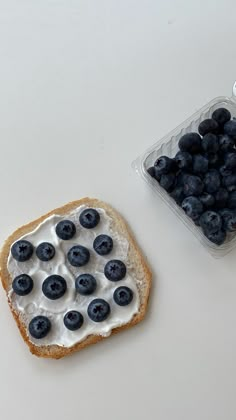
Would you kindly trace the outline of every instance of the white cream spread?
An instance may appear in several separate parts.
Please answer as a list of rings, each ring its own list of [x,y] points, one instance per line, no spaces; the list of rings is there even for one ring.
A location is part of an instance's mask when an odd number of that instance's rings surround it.
[[[52,328],[48,335],[42,339],[36,339],[30,336],[30,340],[37,345],[50,345],[55,344],[61,346],[69,347],[83,340],[90,335],[110,336],[112,330],[129,322],[139,309],[139,296],[133,274],[132,265],[128,260],[129,242],[113,230],[111,220],[103,209],[96,208],[100,215],[100,223],[93,229],[86,229],[81,226],[79,220],[79,215],[87,207],[81,206],[65,216],[53,215],[44,220],[36,229],[20,238],[29,240],[35,248],[42,242],[50,242],[54,246],[56,251],[53,259],[47,262],[40,261],[34,252],[33,257],[25,262],[18,262],[9,253],[8,264],[8,270],[13,280],[18,275],[24,273],[32,277],[34,284],[33,290],[26,296],[17,296],[11,288],[9,292],[9,297],[13,305],[20,313],[27,326],[33,317],[40,315],[45,315],[51,320]],[[65,278],[67,283],[67,290],[64,296],[56,300],[49,300],[42,292],[42,284],[46,277],[53,274],[58,274]],[[109,316],[105,321],[98,323],[91,320],[87,314],[87,306],[94,298],[103,298],[110,304],[111,312]],[[66,257],[68,250],[73,246],[78,244],[84,246],[90,250],[90,262],[82,267],[74,267],[69,264]],[[104,266],[110,259],[120,259],[126,264],[127,273],[124,279],[118,282],[109,281],[104,274]],[[75,278],[81,273],[90,273],[96,278],[97,287],[94,293],[88,296],[82,296],[75,291]],[[98,255],[93,249],[93,241],[98,234],[107,234],[113,238],[113,249],[110,254],[103,256]],[[63,241],[57,235],[55,229],[58,221],[70,219],[76,225],[76,235],[70,240]],[[71,331],[66,328],[63,321],[64,314],[70,310],[78,310],[84,316],[84,323],[81,328],[75,331]],[[134,294],[132,302],[126,306],[118,306],[113,299],[113,293],[116,288],[124,285],[130,287]]]

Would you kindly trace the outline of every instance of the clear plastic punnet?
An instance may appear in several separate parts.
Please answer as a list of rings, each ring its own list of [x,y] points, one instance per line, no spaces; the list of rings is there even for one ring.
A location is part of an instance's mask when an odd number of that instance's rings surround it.
[[[236,232],[228,234],[225,242],[221,246],[216,245],[207,239],[200,227],[196,226],[194,222],[185,214],[181,207],[177,205],[175,201],[171,197],[159,184],[159,183],[148,174],[147,170],[160,156],[165,155],[170,157],[174,157],[178,150],[178,141],[183,135],[189,132],[197,132],[200,122],[207,118],[211,118],[212,113],[218,108],[225,107],[231,112],[232,118],[236,118],[236,81],[233,86],[233,92],[231,97],[217,97],[208,103],[177,127],[150,147],[140,156],[133,162],[132,166],[134,169],[145,181],[152,189],[170,208],[178,217],[192,232],[209,252],[214,258],[219,258],[225,255],[233,249],[236,245]]]

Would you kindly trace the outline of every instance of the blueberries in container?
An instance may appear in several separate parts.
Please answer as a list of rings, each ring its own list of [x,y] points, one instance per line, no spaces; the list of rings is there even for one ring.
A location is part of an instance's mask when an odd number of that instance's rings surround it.
[[[231,113],[225,108],[220,107],[212,113],[212,118],[207,118],[200,123],[198,128],[199,134],[195,132],[186,133],[180,138],[178,143],[179,149],[174,157],[164,155],[159,157],[147,171],[183,210],[186,214],[203,232],[206,237],[213,243],[217,245],[223,244],[227,236],[227,232],[236,232],[236,120],[231,119]]]

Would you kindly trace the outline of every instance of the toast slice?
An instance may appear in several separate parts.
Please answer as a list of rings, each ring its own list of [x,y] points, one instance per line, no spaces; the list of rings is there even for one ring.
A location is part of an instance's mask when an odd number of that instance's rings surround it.
[[[69,346],[54,344],[41,345],[39,340],[32,340],[28,331],[28,322],[23,314],[15,305],[11,297],[13,277],[8,269],[8,261],[10,257],[12,244],[24,236],[31,233],[51,216],[56,215],[66,218],[82,206],[86,206],[87,208],[102,209],[110,220],[112,232],[114,232],[117,238],[122,238],[128,243],[127,254],[127,271],[132,270],[132,279],[135,283],[139,301],[138,310],[127,323],[118,326],[111,329],[109,335],[117,333],[138,323],[144,318],[147,306],[151,282],[151,272],[134,239],[128,227],[121,216],[109,205],[97,199],[83,198],[82,199],[71,202],[59,208],[55,209],[33,221],[17,229],[5,242],[0,254],[0,272],[2,284],[6,292],[9,305],[18,327],[23,338],[32,353],[38,357],[53,358],[58,359],[84,348],[91,344],[94,344],[106,337],[100,334],[90,334],[82,340]]]

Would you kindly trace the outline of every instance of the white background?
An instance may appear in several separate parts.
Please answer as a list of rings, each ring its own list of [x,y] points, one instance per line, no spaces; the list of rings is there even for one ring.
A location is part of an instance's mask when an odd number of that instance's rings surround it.
[[[0,183],[1,207],[0,241],[4,240],[15,228],[66,202],[85,196],[98,197],[110,203],[121,212],[129,223],[152,268],[154,279],[148,314],[143,324],[60,361],[38,359],[30,354],[19,334],[8,308],[4,292],[0,292],[0,418],[6,420],[46,420],[50,419],[117,420],[236,420],[236,302],[235,251],[220,260],[214,260],[184,226],[131,169],[131,162],[155,141],[215,96],[231,94],[231,87],[236,77],[235,24],[236,0],[175,1],[167,0],[0,0]]]

